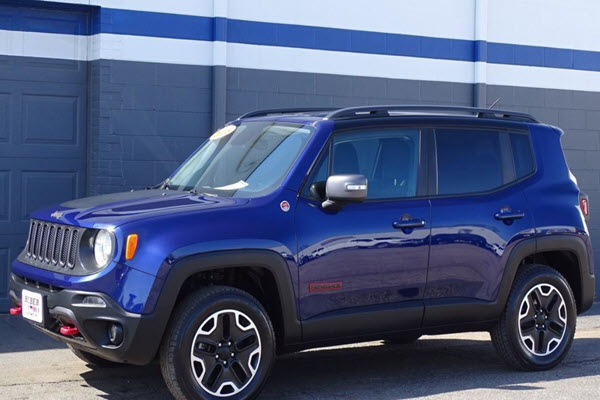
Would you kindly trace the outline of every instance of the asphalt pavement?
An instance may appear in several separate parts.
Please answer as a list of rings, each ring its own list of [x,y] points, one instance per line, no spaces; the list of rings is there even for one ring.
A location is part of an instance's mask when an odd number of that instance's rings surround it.
[[[369,399],[392,400],[415,398],[420,399],[597,399],[600,391],[600,304],[596,304],[592,310],[579,318],[576,337],[570,352],[561,365],[551,371],[532,373],[516,372],[505,366],[497,356],[487,333],[472,333],[425,337],[411,345],[386,345],[381,342],[371,342],[354,345],[317,349],[283,356],[279,358],[260,400],[352,399],[361,400]],[[44,336],[17,317],[0,314],[0,400],[30,399],[171,399],[170,395],[162,379],[157,363],[144,367],[124,366],[108,369],[92,369],[79,360],[62,344]]]

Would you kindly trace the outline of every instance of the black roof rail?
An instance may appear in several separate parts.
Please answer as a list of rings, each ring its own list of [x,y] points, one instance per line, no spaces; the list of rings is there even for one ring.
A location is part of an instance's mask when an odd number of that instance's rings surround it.
[[[257,110],[246,113],[238,117],[238,120],[246,118],[266,116],[270,115],[285,114],[309,113],[312,112],[323,112],[334,111],[339,108],[331,108],[333,107],[325,108],[313,107],[311,108],[291,108],[271,109]]]
[[[394,114],[457,114],[469,114],[474,117],[483,118],[500,118],[518,121],[538,123],[539,121],[531,115],[525,113],[502,110],[469,107],[451,106],[425,105],[385,105],[381,106],[366,106],[345,108],[336,110],[328,114],[324,119],[335,120],[365,117],[384,117],[395,116]]]

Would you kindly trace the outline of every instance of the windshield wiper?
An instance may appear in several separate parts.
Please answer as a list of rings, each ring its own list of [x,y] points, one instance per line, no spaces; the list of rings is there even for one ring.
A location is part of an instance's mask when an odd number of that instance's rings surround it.
[[[169,184],[171,180],[172,179],[169,178],[165,179],[165,182],[164,180],[161,186],[161,189],[164,189],[169,190],[170,188],[169,189]]]
[[[170,178],[168,178],[163,181],[155,185],[145,187],[144,190],[161,189],[169,189],[168,185],[170,181]]]

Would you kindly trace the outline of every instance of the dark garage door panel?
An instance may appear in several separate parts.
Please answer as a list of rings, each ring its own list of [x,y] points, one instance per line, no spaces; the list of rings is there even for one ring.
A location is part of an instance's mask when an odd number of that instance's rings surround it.
[[[28,227],[29,213],[35,209],[84,195],[86,170],[87,79],[88,63],[80,61],[0,55],[0,312],[8,310],[8,285],[10,263],[14,260],[25,245]],[[71,35],[86,35],[90,33],[90,8],[71,5],[45,4],[41,2],[33,8],[31,1],[25,4],[0,4],[0,19],[3,29],[20,31],[47,32]]]
[[[81,135],[86,129],[86,89],[85,84],[69,84],[61,83],[12,81],[0,79],[0,111],[7,117],[0,120],[0,157],[17,158],[23,157],[33,159],[36,165],[46,165],[50,163],[49,159],[64,158],[81,158],[81,151],[85,149],[85,135]]]
[[[34,210],[83,195],[85,184],[85,167],[82,163],[83,159],[50,159],[34,160],[30,158],[10,158],[0,157],[0,236],[5,235],[26,234],[28,229],[29,213]]]
[[[0,119],[0,313],[8,308],[8,285],[10,263],[15,259],[25,244],[28,227],[29,214],[32,210],[85,195],[86,153],[87,76],[80,71],[86,68],[68,68],[63,71],[64,82],[41,82],[36,80],[39,75],[31,67],[35,61],[29,58],[15,58],[11,60],[19,79],[11,79],[5,72],[0,75],[0,113],[4,118]],[[31,80],[24,80],[23,69],[19,68],[19,63],[26,64],[32,73]],[[73,82],[74,75],[79,79],[79,83]],[[57,78],[57,72],[53,69],[53,77]]]

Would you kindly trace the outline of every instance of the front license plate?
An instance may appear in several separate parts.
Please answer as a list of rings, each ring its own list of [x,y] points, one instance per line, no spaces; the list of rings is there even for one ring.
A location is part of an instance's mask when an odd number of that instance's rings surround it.
[[[22,314],[24,318],[35,322],[41,324],[43,323],[43,299],[41,294],[33,292],[26,290],[22,290]]]

